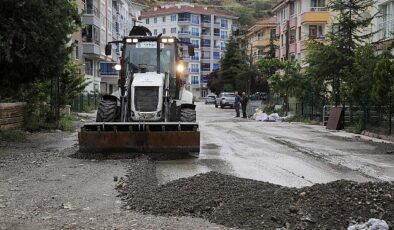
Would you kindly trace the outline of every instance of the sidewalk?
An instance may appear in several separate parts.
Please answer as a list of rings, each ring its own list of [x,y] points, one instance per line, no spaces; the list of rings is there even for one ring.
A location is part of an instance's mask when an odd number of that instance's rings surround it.
[[[327,127],[320,125],[307,125],[305,126],[311,127],[316,130],[322,132],[326,132],[336,136],[347,138],[351,138],[354,139],[359,138],[366,141],[370,141],[378,143],[383,143],[394,144],[394,140],[387,140],[374,137],[378,134],[375,134],[363,131],[363,133],[369,134],[370,135],[357,134],[351,133],[341,130],[329,130],[325,128]],[[394,137],[389,137],[392,138]]]

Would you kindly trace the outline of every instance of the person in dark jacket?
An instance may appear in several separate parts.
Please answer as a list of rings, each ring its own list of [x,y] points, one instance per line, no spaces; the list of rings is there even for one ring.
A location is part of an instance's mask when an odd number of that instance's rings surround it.
[[[241,98],[238,93],[239,92],[235,91],[235,97],[234,106],[236,113],[236,117],[240,117],[240,106]]]
[[[247,118],[246,111],[246,109],[249,98],[247,97],[245,92],[242,93],[241,102],[242,108],[243,118]]]

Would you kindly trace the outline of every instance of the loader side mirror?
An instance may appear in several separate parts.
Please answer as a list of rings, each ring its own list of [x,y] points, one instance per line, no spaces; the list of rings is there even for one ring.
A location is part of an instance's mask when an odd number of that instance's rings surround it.
[[[188,47],[188,52],[189,56],[194,56],[195,55],[194,46],[191,44],[189,44]]]
[[[105,47],[105,55],[108,55],[106,56],[111,55],[112,47],[112,45],[108,43]]]

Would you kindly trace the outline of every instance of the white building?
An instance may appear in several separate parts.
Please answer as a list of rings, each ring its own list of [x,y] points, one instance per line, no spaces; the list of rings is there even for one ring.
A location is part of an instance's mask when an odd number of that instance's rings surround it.
[[[375,7],[371,13],[371,16],[375,14],[377,10],[380,12],[380,17],[376,17],[372,22],[372,31],[376,32],[373,37],[373,42],[378,45],[378,48],[382,48],[389,44],[393,42],[394,34],[394,2],[391,0],[377,0]]]
[[[219,61],[225,48],[226,43],[232,34],[233,28],[233,20],[238,19],[235,17],[219,13],[200,6],[195,6],[191,4],[183,3],[172,5],[165,5],[159,8],[155,8],[142,12],[141,16],[141,20],[144,26],[150,29],[153,35],[163,34],[169,36],[176,36],[181,40],[192,44],[195,48],[195,57],[185,57],[184,59],[188,64],[188,71],[185,75],[185,79],[187,86],[193,93],[196,98],[204,97],[208,94],[207,83],[209,75],[213,70],[219,69]]]
[[[116,71],[114,71],[113,66],[118,60],[120,53],[118,47],[113,46],[112,56],[108,58],[105,54],[105,45],[109,42],[115,40],[121,40],[131,29],[144,6],[133,2],[129,0],[85,0],[85,10],[82,19],[85,26],[82,32],[82,51],[85,68],[85,76],[90,83],[85,90],[89,92],[97,90],[103,93],[111,93],[116,90],[118,75]]]

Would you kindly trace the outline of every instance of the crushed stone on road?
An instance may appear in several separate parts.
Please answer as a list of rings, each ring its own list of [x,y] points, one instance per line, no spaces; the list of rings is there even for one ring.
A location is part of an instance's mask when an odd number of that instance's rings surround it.
[[[394,222],[394,184],[390,182],[376,182],[360,183],[342,180],[300,188],[291,188],[263,182],[226,175],[215,172],[211,172],[177,180],[160,186],[157,185],[154,162],[145,157],[132,161],[124,185],[118,190],[126,203],[126,208],[155,215],[186,216],[200,217],[225,226],[252,229],[273,229],[277,228],[294,229],[346,229],[350,224],[364,222],[371,218],[384,219],[391,227]]]

